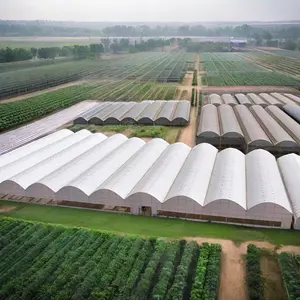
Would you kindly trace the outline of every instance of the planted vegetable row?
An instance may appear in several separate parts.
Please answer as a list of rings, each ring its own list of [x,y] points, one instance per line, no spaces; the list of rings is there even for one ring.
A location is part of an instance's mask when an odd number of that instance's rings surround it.
[[[250,300],[263,300],[264,298],[263,281],[261,269],[260,264],[260,252],[261,250],[251,243],[247,248],[246,263],[246,273],[248,296]]]
[[[16,221],[12,219],[0,219],[0,230],[1,234],[0,243],[1,266],[0,271],[0,299],[123,299],[174,299],[193,298],[194,290],[190,296],[190,289],[198,286],[196,280],[203,276],[202,293],[201,299],[215,299],[218,286],[220,255],[220,247],[208,244],[200,247],[197,243],[176,240],[168,241],[135,237],[121,236],[88,230],[20,221]],[[205,264],[206,272],[201,275],[200,261]]]
[[[282,274],[283,279],[284,281],[288,296],[290,300],[296,300],[300,298],[300,257],[295,255],[291,253],[287,253],[283,252],[284,253],[279,254],[278,259]]]

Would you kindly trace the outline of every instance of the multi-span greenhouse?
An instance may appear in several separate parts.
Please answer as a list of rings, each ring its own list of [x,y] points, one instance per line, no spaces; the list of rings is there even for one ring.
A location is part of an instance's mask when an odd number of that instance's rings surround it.
[[[137,102],[106,102],[100,103],[74,120],[74,124],[83,124],[106,125],[134,124],[145,125],[183,126],[188,124],[190,116],[190,101],[182,100],[183,101],[173,100],[166,101],[160,100],[156,101],[150,100],[146,100],[139,103]]]
[[[233,106],[240,104],[247,105],[245,106],[259,105],[263,107],[270,105],[275,105],[279,107],[283,107],[285,105],[300,105],[300,97],[292,94],[287,93],[283,94],[277,93],[259,93],[261,94],[250,93],[246,94],[240,93],[234,95],[228,94],[218,95],[220,94],[211,94],[205,97],[207,104],[212,104],[218,106],[222,104],[227,104]]]
[[[275,105],[270,105],[264,108],[259,105],[253,105],[249,107],[245,105],[236,105],[233,107],[224,103],[218,106],[208,104],[203,106],[201,110],[197,132],[197,144],[207,142],[221,149],[229,147],[233,147],[241,150],[246,153],[259,148],[270,151],[274,154],[279,155],[296,152],[300,153],[300,124],[293,119],[280,108]],[[295,104],[292,109],[299,108]]]
[[[275,157],[265,150],[256,150],[246,155],[236,149],[227,149],[220,152],[213,146],[205,143],[192,148],[180,143],[170,145],[161,139],[155,139],[147,143],[137,138],[128,138],[120,134],[109,137],[99,133],[93,134],[86,130],[82,130],[75,133],[64,129],[0,156],[0,191],[2,199],[33,202],[42,204],[69,205],[140,214],[175,217],[208,221],[225,222],[255,226],[267,226],[289,228],[293,225],[300,230],[299,196],[300,192],[300,157],[295,154],[286,155],[279,159],[277,164]]]

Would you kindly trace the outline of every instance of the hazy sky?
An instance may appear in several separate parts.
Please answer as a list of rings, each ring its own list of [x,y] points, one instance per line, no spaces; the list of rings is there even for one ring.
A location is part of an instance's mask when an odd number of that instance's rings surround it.
[[[177,22],[226,21],[258,21],[291,20],[300,19],[300,0],[0,0],[0,19],[11,19],[34,20],[38,19],[49,20],[97,21],[167,21]]]

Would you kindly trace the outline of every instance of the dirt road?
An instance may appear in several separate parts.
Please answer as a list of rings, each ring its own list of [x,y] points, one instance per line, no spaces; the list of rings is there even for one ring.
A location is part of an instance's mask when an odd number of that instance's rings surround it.
[[[184,77],[183,84],[185,86],[192,86],[193,78],[193,72],[187,72]]]
[[[188,126],[184,127],[181,131],[178,141],[179,142],[185,143],[187,145],[191,147],[193,147],[195,146],[196,128],[196,123],[197,119],[196,112],[196,107],[192,107],[190,115],[190,122]]]

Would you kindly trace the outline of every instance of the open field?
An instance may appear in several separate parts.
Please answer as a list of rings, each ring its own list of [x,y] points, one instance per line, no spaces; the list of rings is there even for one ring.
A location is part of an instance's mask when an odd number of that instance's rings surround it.
[[[296,59],[300,59],[300,51],[293,51],[281,49],[266,49],[266,51],[276,55],[285,56],[283,57],[288,57]]]
[[[259,51],[251,51],[253,52],[241,53],[240,55],[251,61],[260,65],[266,67],[271,70],[280,72],[288,74],[295,76],[300,75],[300,60],[296,60],[287,56],[269,54],[265,52]]]
[[[87,129],[93,133],[97,132],[101,132],[107,136],[110,136],[117,133],[121,133],[129,137],[135,137],[146,138],[147,141],[153,138],[161,138],[165,140],[171,144],[176,142],[178,136],[181,129],[177,127],[155,126],[148,126],[126,125],[107,125],[103,126],[91,125],[72,125],[67,128],[75,132],[83,129]]]
[[[204,63],[204,66],[207,72],[207,75],[202,76],[202,84],[212,86],[232,86],[236,85],[243,86],[251,85],[258,86],[262,85],[281,86],[300,86],[300,80],[290,76],[276,72],[267,71],[262,67],[255,63],[257,60],[253,58],[253,61],[244,59],[242,55],[245,57],[250,57],[250,54],[218,53],[201,53],[201,59]],[[265,55],[262,51],[260,55]],[[273,57],[275,56],[271,55],[269,56]]]
[[[81,79],[106,80],[114,81],[114,88],[117,88],[121,81],[128,79],[142,82],[146,84],[152,81],[163,82],[178,82],[183,74],[186,64],[186,55],[180,52],[176,53],[140,53],[127,57],[120,56],[120,59],[98,60],[91,60],[87,59],[74,62],[67,62],[51,65],[42,66],[28,69],[21,69],[16,71],[4,72],[0,74],[0,98],[6,98],[35,91],[44,89],[65,83]]]
[[[197,237],[223,239],[228,239],[238,243],[254,240],[259,241],[267,241],[276,245],[293,245],[300,246],[300,236],[298,231],[274,229],[253,228],[223,224],[214,224],[172,219],[162,218],[156,218],[123,214],[102,212],[90,210],[29,204],[0,200],[0,217],[5,216],[27,220],[49,223],[60,224],[67,226],[77,226],[120,233],[125,233],[144,236],[150,236],[174,238],[187,237]],[[5,207],[6,208],[2,213],[1,209]],[[12,210],[6,209],[13,206]]]

